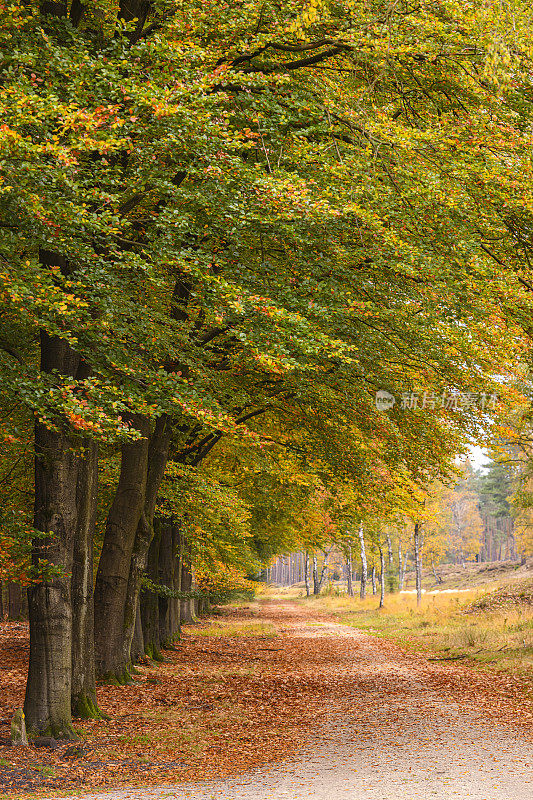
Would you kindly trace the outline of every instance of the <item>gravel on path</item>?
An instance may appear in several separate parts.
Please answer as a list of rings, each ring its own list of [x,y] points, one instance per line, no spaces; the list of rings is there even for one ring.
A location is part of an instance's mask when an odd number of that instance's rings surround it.
[[[350,655],[346,667],[353,679],[353,701],[340,711],[331,709],[293,760],[259,769],[236,778],[193,784],[131,789],[84,795],[84,800],[300,800],[517,800],[533,800],[533,740],[529,732],[510,715],[488,713],[486,702],[473,702],[473,693],[460,693],[469,669],[463,667],[457,672],[463,683],[453,686],[454,671],[447,665],[431,663],[418,654],[405,653],[399,648],[384,647],[380,640],[341,624],[311,621],[293,605],[264,607],[265,616],[276,623],[284,635],[311,639],[328,637],[337,645],[341,637]],[[444,674],[447,680],[446,689],[436,680]]]

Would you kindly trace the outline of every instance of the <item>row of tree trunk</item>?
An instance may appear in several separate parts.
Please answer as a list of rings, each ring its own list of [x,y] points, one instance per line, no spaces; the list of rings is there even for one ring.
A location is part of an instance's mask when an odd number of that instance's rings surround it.
[[[514,536],[514,520],[510,517],[493,517],[487,514],[483,514],[482,517],[484,527],[482,544],[478,558],[479,562],[486,562],[506,560],[518,560],[518,555],[516,549],[516,544]]]
[[[135,661],[145,655],[157,661],[162,659],[161,649],[172,649],[174,641],[180,633],[180,625],[192,622],[199,611],[199,599],[193,588],[190,543],[182,536],[179,523],[171,519],[157,518],[154,525],[154,537],[150,545],[145,575],[149,582],[141,591],[132,646],[132,659]]]
[[[280,556],[265,571],[264,575],[267,582],[277,584],[281,586],[291,586],[304,580],[308,597],[312,593],[319,594],[327,577],[329,565],[329,558],[333,548],[322,550],[322,562],[320,566],[316,552],[304,551]]]
[[[305,562],[306,554],[303,552],[298,552],[279,556],[265,571],[265,576],[267,583],[274,583],[283,586],[289,586],[299,582],[305,579]]]
[[[328,560],[333,547],[323,551],[323,560],[320,570],[316,553],[307,551],[279,557],[276,561],[266,572],[266,580],[288,586],[301,581],[302,566],[307,596],[320,593],[328,570]],[[380,607],[384,606],[385,584],[387,573],[394,586],[397,578],[399,591],[403,590],[409,552],[402,553],[401,539],[398,544],[398,576],[393,575],[393,551],[390,536],[385,537],[387,548],[386,557],[384,548],[379,542],[378,547],[380,566],[379,576],[380,596]],[[357,536],[361,566],[360,585],[360,599],[366,598],[369,575],[363,526],[361,523],[358,528]],[[422,593],[421,570],[421,546],[420,525],[418,522],[414,528],[413,538],[417,601],[420,605]],[[352,550],[352,544],[343,544],[346,563],[345,568],[348,596],[354,596],[354,580]],[[370,569],[370,576],[373,594],[377,595],[377,575],[375,563]]]
[[[32,584],[28,591],[30,638],[30,659],[25,701],[26,720],[29,732],[65,738],[74,737],[70,716],[97,717],[95,677],[117,684],[131,683],[131,665],[141,651],[157,652],[163,642],[167,643],[178,628],[176,607],[160,594],[156,603],[145,595],[144,605],[157,606],[157,612],[144,610],[145,633],[140,602],[141,583],[154,537],[154,519],[157,496],[168,459],[172,428],[170,419],[163,414],[155,422],[138,413],[127,421],[140,438],[122,445],[118,484],[107,517],[105,533],[95,581],[93,563],[98,474],[98,446],[93,440],[74,437],[68,425],[52,430],[38,420],[35,429],[35,492],[34,527],[43,533],[33,541],[32,559],[35,569],[47,565],[41,581]],[[65,340],[41,333],[41,371],[47,375],[82,380],[90,371]],[[179,542],[179,532],[173,523],[160,523],[155,545],[161,550],[161,562],[155,570],[154,553],[149,571],[159,579],[161,573],[175,583],[177,547],[181,547],[182,565],[186,564],[186,546]],[[190,566],[180,576],[181,589],[190,590]],[[42,264],[61,262],[61,257],[41,251]],[[136,632],[136,649],[131,650]],[[139,647],[143,627],[143,647]]]

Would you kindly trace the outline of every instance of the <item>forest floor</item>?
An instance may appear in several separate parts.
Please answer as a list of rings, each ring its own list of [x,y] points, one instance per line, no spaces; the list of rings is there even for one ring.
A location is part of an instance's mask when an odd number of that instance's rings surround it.
[[[530,800],[533,794],[533,687],[530,679],[456,661],[438,661],[392,642],[335,622],[333,615],[277,597],[239,608],[229,607],[208,621],[188,628],[184,639],[164,664],[145,667],[136,686],[99,688],[100,707],[112,717],[109,721],[83,722],[84,754],[73,759],[66,758],[65,745],[53,752],[31,749],[22,751],[0,745],[0,797],[39,797],[56,798],[72,793],[90,798],[145,800],[176,798],[183,800],[297,800],[309,797],[318,800],[409,800],[433,798],[440,800]],[[0,713],[4,736],[11,710],[21,703],[27,638],[25,626],[4,628],[0,656]]]

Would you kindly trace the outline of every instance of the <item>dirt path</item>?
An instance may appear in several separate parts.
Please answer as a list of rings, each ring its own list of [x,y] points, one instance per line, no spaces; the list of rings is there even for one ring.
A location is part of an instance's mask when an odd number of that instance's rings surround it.
[[[332,692],[325,713],[303,747],[296,747],[293,759],[251,772],[238,778],[176,786],[126,790],[87,795],[85,800],[162,800],[169,797],[184,800],[344,800],[493,800],[530,800],[533,796],[533,765],[532,731],[527,725],[528,715],[503,696],[499,679],[495,679],[493,692],[490,688],[491,678],[462,666],[429,661],[419,654],[405,652],[395,645],[324,619],[314,620],[306,610],[293,604],[264,604],[260,615],[277,626],[284,640],[298,640],[309,656],[304,667],[310,680],[325,677],[341,690]]]

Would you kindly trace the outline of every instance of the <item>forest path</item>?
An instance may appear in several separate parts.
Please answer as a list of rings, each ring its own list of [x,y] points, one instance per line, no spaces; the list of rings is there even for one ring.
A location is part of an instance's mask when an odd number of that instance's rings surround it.
[[[272,641],[300,639],[307,663],[298,665],[299,672],[306,671],[310,680],[321,676],[341,687],[341,692],[333,693],[321,720],[291,760],[258,769],[236,778],[176,786],[123,790],[87,795],[84,800],[160,800],[171,798],[182,800],[404,800],[530,800],[533,796],[533,739],[526,714],[501,688],[501,679],[455,663],[438,662],[325,618],[317,620],[311,610],[294,603],[262,602],[259,616],[277,627],[281,636]]]

